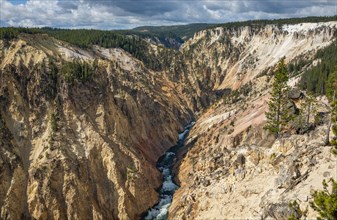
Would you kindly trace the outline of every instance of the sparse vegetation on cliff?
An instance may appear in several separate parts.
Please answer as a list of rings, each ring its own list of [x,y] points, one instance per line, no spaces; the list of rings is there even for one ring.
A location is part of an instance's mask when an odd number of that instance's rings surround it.
[[[67,62],[63,64],[61,69],[60,72],[60,73],[68,83],[73,84],[76,79],[81,81],[84,82],[88,80],[92,77],[94,73],[94,69],[93,66],[85,62],[81,61],[75,61],[71,62]]]
[[[291,216],[287,219],[290,220],[300,220],[302,217],[306,217],[308,210],[309,209],[303,210],[301,210],[300,206],[296,200],[293,200],[295,201],[289,202],[289,206],[292,211]]]
[[[52,112],[50,116],[50,120],[51,128],[53,132],[56,132],[58,128],[57,121],[57,116],[56,112]]]
[[[328,128],[326,134],[326,138],[325,143],[326,145],[331,144],[335,146],[337,146],[337,142],[335,138],[337,138],[337,98],[336,100],[337,92],[337,71],[330,75],[327,81],[327,96],[330,103],[330,116],[328,124]],[[331,126],[333,132],[335,136],[331,143],[330,142],[330,132]],[[333,150],[336,151],[336,149]]]

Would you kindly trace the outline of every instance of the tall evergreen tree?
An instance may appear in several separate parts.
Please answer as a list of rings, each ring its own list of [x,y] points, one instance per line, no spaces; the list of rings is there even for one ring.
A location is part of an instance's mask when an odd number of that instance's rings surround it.
[[[270,94],[271,96],[270,100],[268,104],[269,108],[267,113],[266,111],[267,122],[264,128],[273,134],[278,138],[285,125],[286,125],[290,118],[290,114],[287,105],[289,100],[287,95],[288,93],[288,88],[287,83],[288,79],[288,72],[287,68],[285,64],[285,58],[282,58],[278,64],[278,67],[274,77],[274,81],[272,85],[272,90]]]

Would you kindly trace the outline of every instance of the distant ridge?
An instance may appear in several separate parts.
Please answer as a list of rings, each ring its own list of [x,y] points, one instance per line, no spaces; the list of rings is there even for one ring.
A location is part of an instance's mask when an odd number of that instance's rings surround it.
[[[0,28],[0,39],[7,39],[16,38],[21,33],[32,34],[41,33],[45,33],[58,39],[69,42],[81,47],[86,47],[95,44],[105,47],[120,47],[133,54],[136,49],[138,54],[139,50],[134,48],[139,47],[139,42],[134,46],[135,40],[130,40],[129,37],[125,38],[125,36],[135,36],[143,39],[150,40],[154,43],[163,45],[168,48],[173,48],[177,49],[187,40],[193,37],[194,34],[205,29],[210,29],[218,27],[233,28],[244,26],[251,26],[255,27],[262,26],[269,24],[281,25],[286,24],[309,23],[335,21],[337,21],[337,15],[332,16],[318,17],[287,18],[283,19],[265,20],[251,20],[225,23],[219,24],[197,23],[183,25],[161,26],[142,26],[127,30],[105,30],[83,29],[63,29],[46,27],[42,28],[4,27]],[[143,55],[136,54],[138,58]],[[132,43],[133,47],[129,47]]]
[[[333,21],[337,21],[337,15],[333,15],[335,16],[331,16],[317,17],[318,16],[295,18],[286,18],[269,20],[265,19],[261,20],[252,20],[232,22],[222,23],[217,24],[205,23],[196,23],[184,25],[162,26],[142,26],[132,29],[132,31],[145,33],[160,34],[164,35],[170,33],[175,35],[179,37],[184,40],[191,38],[197,32],[202,30],[207,29],[218,27],[227,27],[252,26],[257,26],[269,24],[277,24],[281,25],[286,24],[308,23],[323,22]]]
[[[183,25],[163,26],[142,26],[132,29],[133,30],[138,32],[149,33],[164,34],[171,33],[179,37],[184,40],[193,37],[194,33],[210,27],[212,27],[217,24],[198,23],[195,23],[191,24]]]

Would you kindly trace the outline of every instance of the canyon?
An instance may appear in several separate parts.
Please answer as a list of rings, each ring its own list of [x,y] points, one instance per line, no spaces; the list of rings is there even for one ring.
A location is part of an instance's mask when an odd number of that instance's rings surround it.
[[[265,218],[271,217],[271,207],[299,198],[302,208],[308,206],[311,189],[320,189],[322,180],[329,177],[336,177],[336,160],[324,144],[324,132],[327,126],[326,120],[307,135],[290,134],[286,137],[276,140],[263,129],[273,71],[281,58],[285,57],[286,63],[291,63],[301,58],[312,59],[318,50],[331,44],[337,36],[337,21],[311,23],[250,25],[234,27],[214,27],[200,31],[181,45],[178,51],[145,40],[151,58],[167,64],[160,70],[151,68],[128,52],[119,48],[106,48],[96,45],[90,48],[82,48],[41,33],[32,34],[22,33],[18,38],[0,41],[1,54],[0,117],[0,219],[138,219],[159,201],[158,190],[162,183],[162,175],[156,167],[157,160],[178,141],[178,135],[189,122],[195,121],[182,149],[177,152],[177,161],[174,166],[175,181],[180,187],[175,193],[169,211],[168,219]],[[61,71],[63,65],[73,62],[89,63],[94,68],[93,75],[88,78],[70,80]],[[240,91],[236,101],[226,99],[226,93]],[[320,112],[327,112],[325,99],[320,97],[319,106]],[[295,86],[300,77],[295,76],[290,79],[289,86]],[[309,209],[308,217],[317,217],[316,213]],[[293,184],[304,175],[303,181]]]

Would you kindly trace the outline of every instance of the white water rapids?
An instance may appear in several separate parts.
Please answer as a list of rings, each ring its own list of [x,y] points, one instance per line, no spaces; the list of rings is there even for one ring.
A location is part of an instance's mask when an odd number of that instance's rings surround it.
[[[176,157],[176,151],[183,146],[185,138],[186,138],[191,128],[194,124],[194,122],[192,122],[186,126],[183,132],[179,134],[179,138],[177,144],[171,148],[158,160],[157,164],[157,168],[161,171],[163,178],[163,184],[159,190],[160,198],[159,203],[150,209],[148,211],[144,219],[147,220],[166,220],[168,216],[168,211],[171,204],[174,192],[179,188],[173,181],[172,170]]]

